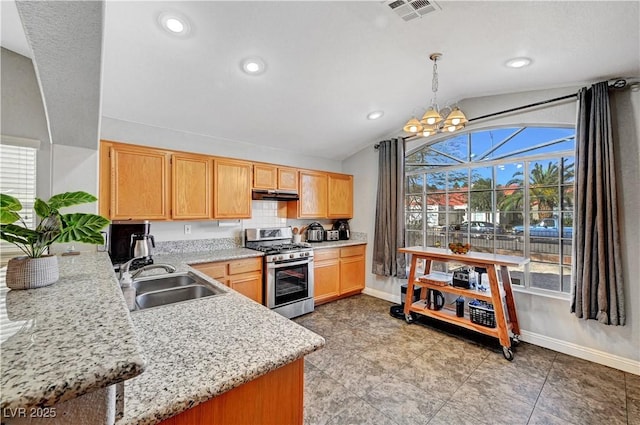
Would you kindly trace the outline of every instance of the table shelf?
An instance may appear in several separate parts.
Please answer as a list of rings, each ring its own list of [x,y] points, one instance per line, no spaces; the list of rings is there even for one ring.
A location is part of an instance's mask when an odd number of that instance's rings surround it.
[[[499,337],[499,333],[498,328],[492,328],[475,323],[470,320],[469,315],[465,313],[465,317],[458,317],[455,311],[444,308],[440,310],[433,310],[426,308],[426,304],[425,300],[421,300],[414,302],[411,306],[411,311],[416,313],[452,324],[474,331],[497,338]],[[511,323],[509,322],[507,326],[511,331]]]
[[[451,286],[453,285],[445,285],[443,286],[420,281],[421,280],[414,280],[414,286],[423,287],[434,290],[438,290],[442,292],[450,293],[469,298],[473,298],[489,302],[493,302],[493,296],[491,290],[481,291],[477,289],[467,289]],[[506,297],[503,288],[499,288],[500,296],[502,298]]]

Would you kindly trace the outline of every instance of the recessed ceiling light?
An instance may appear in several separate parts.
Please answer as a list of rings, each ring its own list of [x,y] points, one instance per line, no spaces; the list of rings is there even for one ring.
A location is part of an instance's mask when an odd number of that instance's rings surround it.
[[[159,15],[158,20],[161,27],[170,34],[176,36],[184,37],[188,35],[190,31],[190,25],[187,19],[183,16],[177,13],[173,12],[164,12]]]
[[[516,57],[518,58],[513,58],[509,60],[505,63],[505,66],[516,69],[525,67],[531,64],[532,62],[533,61],[529,58],[525,57]]]
[[[266,69],[266,65],[264,61],[260,58],[254,57],[250,57],[252,58],[247,58],[242,61],[242,70],[246,73],[250,75],[258,75],[263,73]]]
[[[380,118],[384,115],[384,111],[372,111],[374,112],[370,112],[367,116],[367,119],[371,120],[375,120]]]

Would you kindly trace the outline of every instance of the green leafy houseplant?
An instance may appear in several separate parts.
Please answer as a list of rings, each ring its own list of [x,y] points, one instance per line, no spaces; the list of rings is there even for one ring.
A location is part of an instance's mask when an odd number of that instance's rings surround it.
[[[18,213],[22,208],[20,201],[14,197],[6,194],[0,194],[0,238],[15,245],[30,258],[39,258],[47,253],[47,248],[55,242],[62,243],[76,241],[91,244],[103,244],[104,240],[100,230],[110,222],[105,218],[96,214],[81,213],[62,214],[58,211],[62,208],[97,201],[96,197],[85,192],[78,191],[59,194],[51,197],[47,203],[37,197],[34,204],[34,211],[41,220],[35,229],[28,229],[24,220]],[[13,223],[22,222],[22,226]]]

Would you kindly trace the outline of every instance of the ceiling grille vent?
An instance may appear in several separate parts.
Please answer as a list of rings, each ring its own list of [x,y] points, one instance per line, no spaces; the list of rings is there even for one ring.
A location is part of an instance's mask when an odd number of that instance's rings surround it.
[[[387,0],[383,2],[399,16],[405,21],[409,21],[435,11],[440,10],[440,8],[435,2],[426,0]]]

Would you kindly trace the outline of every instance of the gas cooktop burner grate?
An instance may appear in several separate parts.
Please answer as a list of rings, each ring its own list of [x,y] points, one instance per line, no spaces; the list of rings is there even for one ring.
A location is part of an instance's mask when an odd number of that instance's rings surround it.
[[[309,246],[304,244],[291,243],[289,244],[261,245],[255,246],[251,246],[251,248],[269,254],[275,254],[289,252],[303,251],[312,249]]]

